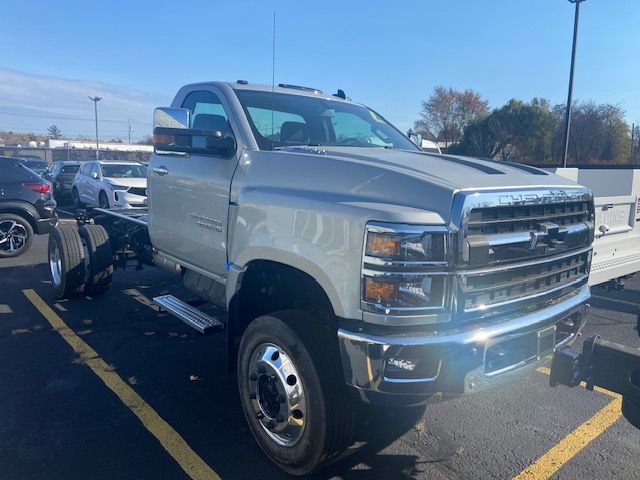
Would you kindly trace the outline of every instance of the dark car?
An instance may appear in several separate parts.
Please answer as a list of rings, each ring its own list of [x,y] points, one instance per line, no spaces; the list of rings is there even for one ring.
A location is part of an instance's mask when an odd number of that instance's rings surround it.
[[[70,197],[72,188],[73,180],[80,167],[80,163],[69,161],[57,161],[52,164],[44,177],[52,183],[54,197],[59,200],[66,196]]]
[[[56,203],[52,195],[51,184],[26,166],[20,159],[0,156],[0,258],[7,257],[14,257],[22,254],[28,249],[33,239],[34,234],[46,234],[57,219],[56,210]]]
[[[47,162],[38,158],[28,158],[18,158],[24,165],[38,174],[38,175],[43,176],[47,170],[48,166]]]

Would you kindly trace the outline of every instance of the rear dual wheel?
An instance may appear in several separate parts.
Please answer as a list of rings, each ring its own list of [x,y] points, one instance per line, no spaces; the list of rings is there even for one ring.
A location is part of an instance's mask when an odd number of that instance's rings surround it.
[[[85,224],[78,228],[72,224],[60,224],[50,233],[48,251],[49,263],[52,281],[57,297],[61,299],[84,295],[94,295],[102,293],[110,287],[113,270],[113,256],[107,232],[102,226]]]
[[[345,386],[335,334],[317,318],[307,312],[297,311],[283,311],[255,319],[248,327],[242,338],[238,361],[238,382],[243,409],[249,426],[261,449],[276,465],[289,474],[305,475],[336,459],[351,443],[355,422],[354,406]]]

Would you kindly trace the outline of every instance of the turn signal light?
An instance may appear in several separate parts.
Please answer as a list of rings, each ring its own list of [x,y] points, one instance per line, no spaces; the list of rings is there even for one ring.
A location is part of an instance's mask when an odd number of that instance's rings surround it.
[[[388,235],[370,232],[367,236],[367,242],[366,251],[367,255],[379,257],[397,257],[400,253],[400,242],[396,237]]]
[[[154,134],[154,144],[163,145],[170,145],[175,144],[177,143],[175,135],[159,134],[155,133],[157,134]]]
[[[364,293],[365,300],[376,303],[393,301],[397,299],[398,295],[398,284],[394,283],[386,283],[378,281],[368,277],[365,277]]]

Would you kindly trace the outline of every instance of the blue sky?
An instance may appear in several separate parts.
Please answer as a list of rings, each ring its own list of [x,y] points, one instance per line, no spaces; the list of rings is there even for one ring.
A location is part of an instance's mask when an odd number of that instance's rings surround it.
[[[104,96],[100,106],[104,136],[126,138],[127,118],[134,118],[134,137],[149,134],[152,107],[168,103],[180,85],[197,81],[247,79],[253,82],[270,83],[272,12],[277,11],[276,81],[318,87],[329,93],[341,88],[354,98],[375,108],[404,130],[416,120],[421,102],[436,85],[476,89],[496,107],[511,98],[545,97],[555,104],[566,101],[574,6],[566,0],[429,0],[401,2],[248,0],[224,1],[112,1],[108,2],[4,0],[1,7],[0,50],[0,129],[43,131],[54,122],[66,133],[91,135],[93,110],[86,94]],[[574,98],[619,104],[627,113],[628,122],[640,122],[640,4],[637,0],[588,0],[582,4]]]

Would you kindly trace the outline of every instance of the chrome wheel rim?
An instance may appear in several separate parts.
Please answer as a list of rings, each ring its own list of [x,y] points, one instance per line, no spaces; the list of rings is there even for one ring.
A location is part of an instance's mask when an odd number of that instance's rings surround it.
[[[251,357],[249,368],[249,392],[253,413],[263,429],[277,444],[289,447],[294,445],[300,440],[306,425],[307,406],[306,397],[301,377],[295,365],[289,355],[280,347],[272,343],[263,343],[257,347]]]
[[[14,253],[24,248],[26,244],[28,236],[28,233],[25,227],[19,223],[13,220],[4,220],[0,222],[0,251],[7,253]]]
[[[53,242],[52,246],[49,252],[49,262],[52,279],[53,282],[56,287],[59,287],[61,283],[62,273],[60,251],[57,242]]]

